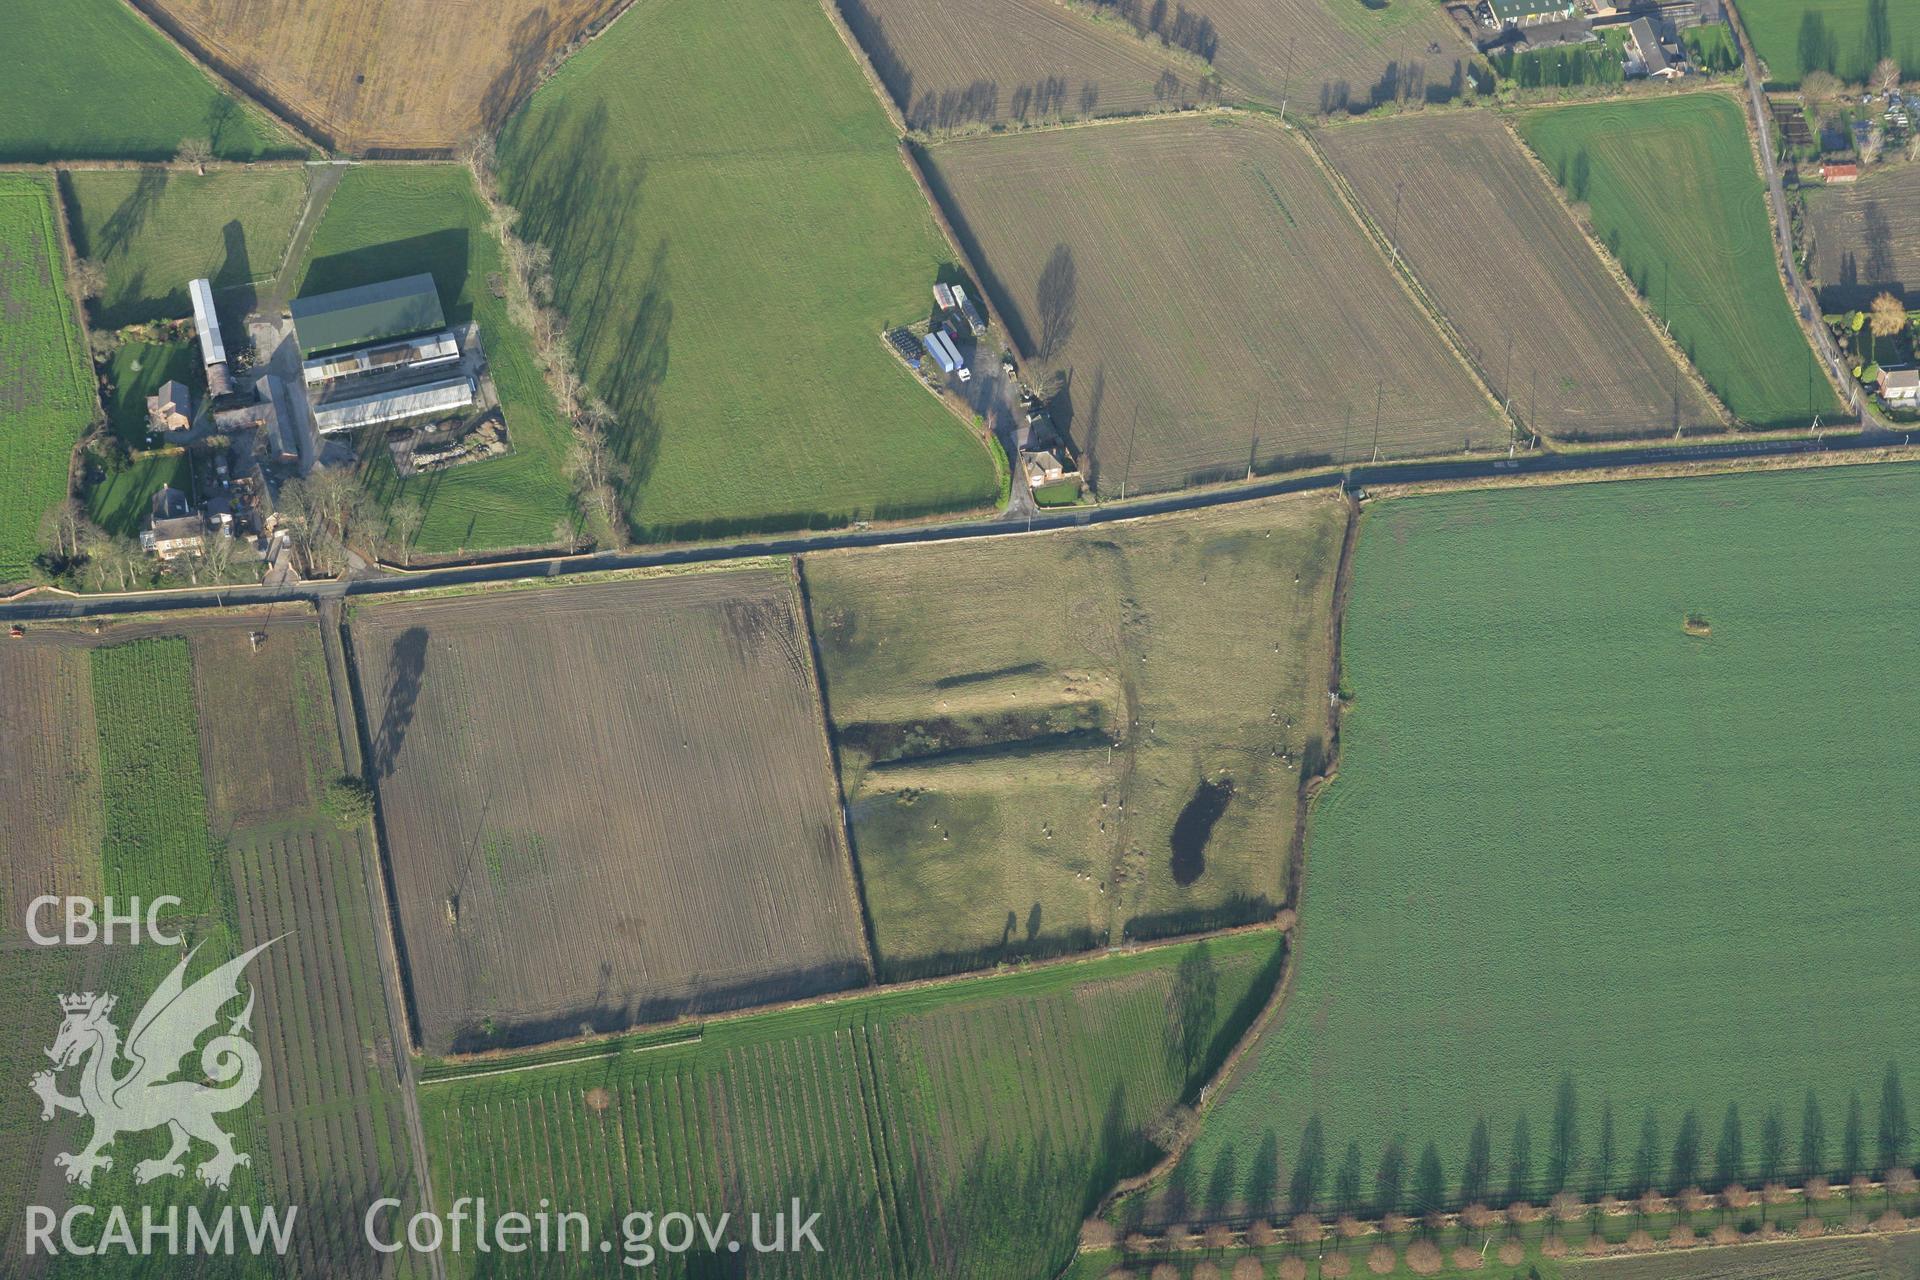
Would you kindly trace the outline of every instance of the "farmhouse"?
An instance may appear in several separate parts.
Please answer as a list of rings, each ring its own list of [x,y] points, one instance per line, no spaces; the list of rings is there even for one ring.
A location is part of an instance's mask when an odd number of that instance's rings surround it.
[[[1629,68],[1649,78],[1671,79],[1681,74],[1682,68],[1669,60],[1651,21],[1646,18],[1636,18],[1629,27],[1633,49],[1633,56]]]
[[[1920,369],[1882,369],[1879,386],[1882,397],[1890,407],[1920,409]]]
[[[1821,165],[1820,174],[1824,181],[1837,184],[1852,183],[1859,180],[1859,166],[1851,161],[1844,163],[1830,163]]]
[[[1481,0],[1478,10],[1483,25],[1494,28],[1534,25],[1540,23],[1574,20],[1580,10],[1574,0]]]
[[[163,487],[152,497],[149,517],[140,535],[140,542],[143,549],[166,560],[196,553],[204,547],[207,533],[207,523],[204,517],[193,511],[187,495],[170,487]]]
[[[156,393],[145,398],[149,425],[157,432],[185,431],[190,428],[192,415],[190,395],[185,385],[177,380],[169,380],[160,387]]]
[[[296,300],[290,307],[297,342],[304,357],[302,379],[318,430],[325,435],[414,418],[450,414],[474,405],[481,395],[474,371],[479,359],[475,326],[465,326],[466,341],[448,328],[433,276],[425,273]]]

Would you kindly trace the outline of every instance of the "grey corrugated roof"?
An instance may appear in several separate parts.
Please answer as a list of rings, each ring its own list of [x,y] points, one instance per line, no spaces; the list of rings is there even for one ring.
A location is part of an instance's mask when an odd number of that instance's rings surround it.
[[[295,300],[290,307],[300,347],[306,355],[444,328],[445,322],[433,276],[423,274]]]

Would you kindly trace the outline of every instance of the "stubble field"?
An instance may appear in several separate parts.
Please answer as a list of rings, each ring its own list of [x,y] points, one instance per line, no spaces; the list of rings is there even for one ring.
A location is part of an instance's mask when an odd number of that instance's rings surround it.
[[[556,296],[586,380],[618,418],[613,437],[627,469],[622,498],[637,536],[659,540],[755,529],[819,527],[988,506],[996,494],[994,466],[981,440],[924,390],[878,339],[880,329],[924,318],[932,308],[930,289],[951,256],[911,176],[903,169],[888,117],[817,0],[643,0],[556,74],[502,132],[500,151],[505,197],[524,214],[519,233],[552,249]]]
[[[571,40],[620,9],[619,0],[510,0],[506,3],[445,5],[428,0],[345,0],[318,6],[291,0],[154,0],[154,5],[237,80],[251,86],[333,146],[348,152],[449,150],[485,128],[495,127],[535,83],[544,64]]]
[[[1822,309],[1830,313],[1868,307],[1879,292],[1891,291],[1911,309],[1920,308],[1920,165],[1902,164],[1870,172],[1859,184],[1809,189],[1807,206],[1814,245],[1807,270],[1817,283]]]
[[[423,1045],[432,1052],[494,1048],[842,988],[865,980],[860,926],[804,627],[785,571],[754,570],[367,607],[353,623],[362,705],[373,752],[409,976]]]
[[[618,1242],[620,1216],[630,1210],[731,1212],[736,1232],[798,1198],[802,1217],[817,1211],[821,1253],[657,1255],[659,1275],[946,1277],[955,1280],[1024,1280],[1057,1273],[1072,1257],[1079,1221],[1106,1187],[1155,1158],[1148,1134],[1173,1104],[1191,1099],[1277,981],[1285,944],[1264,933],[708,1023],[697,1040],[545,1069],[423,1085],[421,1097],[436,1188],[486,1196],[499,1210],[536,1208],[541,1199],[582,1212]],[[554,1275],[552,1258],[465,1255],[448,1259],[453,1277]]]
[[[40,176],[0,175],[0,584],[26,579],[40,547],[40,519],[66,496],[69,458],[96,405],[88,361],[66,281],[50,183]]]
[[[1585,1194],[1849,1176],[1911,1161],[1912,977],[1904,916],[1885,907],[1919,892],[1900,770],[1920,743],[1915,694],[1887,674],[1918,658],[1911,620],[1920,604],[1903,567],[1919,528],[1920,470],[1892,467],[1457,494],[1383,503],[1363,518],[1344,633],[1343,676],[1355,699],[1342,720],[1340,773],[1313,815],[1296,982],[1285,1010],[1206,1121],[1183,1174],[1196,1190],[1227,1168],[1227,1201],[1246,1195],[1249,1162],[1267,1148],[1282,1170],[1264,1194],[1328,1205],[1351,1165],[1358,1196],[1374,1209],[1544,1197],[1564,1185]]]
[[[1284,902],[1300,777],[1323,755],[1333,582],[1346,517],[1342,504],[1318,495],[1102,529],[939,546],[808,556],[804,568],[856,853],[882,977],[898,979],[1264,917]]]
[[[1391,102],[1446,101],[1460,94],[1472,53],[1440,6],[1427,0],[1204,0],[1188,10],[1211,24],[1218,37],[1213,63],[1232,88],[1256,100],[1302,112],[1362,111]],[[1121,0],[1112,7],[1151,14],[1149,5]]]
[[[1484,378],[1522,421],[1547,435],[1580,439],[1674,433],[1682,428],[1716,424],[1719,415],[1604,266],[1556,197],[1499,121],[1487,111],[1406,117],[1330,128],[1320,134],[1320,144],[1353,187],[1372,221],[1397,248],[1455,328]]]
[[[110,329],[157,318],[186,318],[193,313],[187,285],[194,278],[208,278],[235,315],[252,306],[251,283],[278,273],[306,196],[307,172],[296,166],[216,170],[203,177],[157,166],[138,170],[68,170],[60,178],[73,215],[76,254],[99,262],[106,272],[107,288],[92,304],[97,327]]]
[[[1141,36],[1119,18],[1095,18],[1090,5],[1075,6],[1055,0],[993,0],[963,7],[932,0],[841,0],[842,13],[910,129],[939,132],[1176,109],[1211,96],[1201,83],[1210,70],[1199,56],[1163,45],[1156,35]]]
[[[1495,410],[1327,183],[1303,145],[1267,121],[1218,117],[1152,121],[942,143],[926,150],[930,178],[981,269],[991,300],[1041,368],[1066,384],[1055,417],[1087,455],[1088,476],[1102,494],[1133,493],[1329,461],[1446,453],[1508,441]]]
[[[1816,413],[1832,416],[1840,405],[1790,307],[1773,254],[1770,215],[1737,99],[1717,93],[1694,93],[1680,97],[1544,109],[1523,114],[1516,123],[1526,140],[1576,205],[1585,205],[1592,226],[1717,395],[1737,418],[1757,427],[1808,426]]]

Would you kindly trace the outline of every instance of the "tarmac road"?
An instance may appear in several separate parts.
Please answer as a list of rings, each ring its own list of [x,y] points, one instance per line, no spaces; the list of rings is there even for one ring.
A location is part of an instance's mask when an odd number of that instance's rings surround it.
[[[309,581],[286,587],[252,586],[110,595],[33,597],[0,607],[0,623],[281,602],[317,602],[422,589],[564,576],[617,569],[698,564],[846,548],[906,545],[1097,525],[1155,515],[1235,504],[1282,494],[1340,487],[1357,491],[1388,484],[1660,466],[1680,462],[1836,453],[1901,443],[1904,438],[1881,430],[1783,439],[1644,446],[1577,453],[1531,453],[1509,458],[1376,464],[1119,502],[902,527],[774,536],[747,540],[458,566],[407,573],[384,571],[345,580]]]

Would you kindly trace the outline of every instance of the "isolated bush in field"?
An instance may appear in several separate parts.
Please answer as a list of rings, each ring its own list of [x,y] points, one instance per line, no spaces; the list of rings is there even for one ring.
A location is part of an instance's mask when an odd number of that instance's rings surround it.
[[[1335,1225],[1335,1230],[1343,1239],[1356,1239],[1368,1233],[1369,1229],[1368,1224],[1349,1214],[1340,1216]]]
[[[1688,1214],[1700,1212],[1709,1206],[1711,1201],[1707,1194],[1698,1187],[1690,1186],[1683,1189],[1676,1195],[1675,1200],[1680,1210]]]
[[[343,775],[327,784],[323,805],[329,815],[342,824],[351,825],[364,821],[372,814],[373,788],[364,778]]]
[[[1325,1235],[1324,1225],[1317,1216],[1305,1213],[1295,1216],[1290,1225],[1289,1234],[1296,1243],[1311,1244],[1319,1242]]]
[[[1608,1243],[1600,1233],[1596,1232],[1587,1237],[1583,1245],[1583,1252],[1590,1257],[1604,1256],[1608,1251]]]
[[[1904,1230],[1908,1224],[1906,1218],[1896,1210],[1890,1208],[1873,1221],[1872,1225],[1875,1230],[1885,1233],[1891,1233]]]
[[[1540,1247],[1544,1256],[1557,1259],[1566,1256],[1569,1250],[1566,1240],[1559,1233],[1549,1232],[1543,1239]]]
[[[1264,1269],[1259,1259],[1250,1254],[1241,1257],[1235,1264],[1232,1273],[1232,1280],[1264,1280]]]
[[[1351,1269],[1351,1261],[1346,1254],[1337,1252],[1324,1257],[1321,1264],[1321,1276],[1336,1279],[1349,1276]]]
[[[1817,1202],[1824,1201],[1830,1198],[1832,1194],[1832,1186],[1824,1176],[1814,1176],[1807,1179],[1803,1188],[1803,1192],[1809,1202]]]
[[[1622,1199],[1610,1194],[1602,1195],[1597,1205],[1601,1215],[1609,1217],[1616,1217],[1621,1215],[1626,1211],[1627,1205]]]
[[[1255,1219],[1247,1229],[1247,1238],[1250,1244],[1259,1248],[1268,1248],[1278,1241],[1278,1232],[1270,1221],[1263,1219]]]
[[[1507,1207],[1505,1214],[1507,1221],[1516,1226],[1529,1224],[1539,1219],[1545,1211],[1539,1206],[1527,1200],[1516,1200]]]
[[[1482,1204],[1477,1202],[1466,1205],[1460,1212],[1460,1221],[1471,1230],[1484,1230],[1493,1225],[1496,1220],[1495,1212]]]
[[[1409,1269],[1419,1275],[1434,1275],[1441,1269],[1443,1262],[1439,1248],[1430,1241],[1422,1239],[1409,1246],[1406,1255],[1406,1263]]]
[[[1913,1194],[1916,1188],[1915,1174],[1911,1169],[1900,1167],[1889,1171],[1884,1179],[1886,1188],[1892,1195],[1904,1197]]]
[[[1282,1260],[1277,1270],[1278,1280],[1306,1280],[1307,1270],[1306,1262],[1295,1256],[1290,1256]]]
[[[1411,1218],[1404,1214],[1396,1212],[1388,1212],[1383,1219],[1383,1229],[1390,1235],[1405,1235],[1412,1227],[1413,1223]]]
[[[1649,1189],[1639,1197],[1638,1208],[1641,1215],[1650,1217],[1661,1215],[1670,1211],[1671,1206],[1669,1200],[1656,1190]]]
[[[1194,1267],[1190,1273],[1189,1280],[1221,1280],[1221,1273],[1219,1268],[1213,1261],[1202,1261]]]
[[[1586,1212],[1587,1206],[1576,1193],[1564,1190],[1555,1195],[1549,1205],[1549,1212],[1555,1220],[1562,1222],[1576,1221]]]
[[[1501,1263],[1508,1266],[1517,1266],[1525,1259],[1525,1249],[1522,1243],[1516,1239],[1510,1238],[1503,1241],[1499,1249],[1498,1256]]]
[[[1180,1280],[1179,1268],[1169,1262],[1162,1262],[1154,1266],[1150,1274],[1150,1280]]]
[[[1232,1231],[1225,1223],[1213,1223],[1208,1226],[1202,1234],[1203,1244],[1210,1250],[1218,1251],[1228,1248],[1232,1242]]]
[[[1368,1253],[1367,1264],[1369,1271],[1378,1275],[1386,1275],[1396,1269],[1398,1261],[1396,1250],[1385,1244],[1375,1245]]]
[[[1817,1216],[1809,1215],[1801,1220],[1796,1230],[1798,1235],[1804,1239],[1817,1238],[1825,1233],[1825,1225],[1822,1219]]]
[[[1739,1230],[1730,1223],[1724,1222],[1715,1227],[1711,1235],[1712,1243],[1723,1246],[1738,1243],[1741,1238]]]
[[[1726,1206],[1731,1209],[1740,1210],[1751,1207],[1755,1201],[1755,1194],[1737,1182],[1729,1185],[1721,1191],[1721,1197]]]
[[[1867,1197],[1875,1189],[1872,1179],[1863,1174],[1857,1174],[1850,1179],[1849,1188],[1850,1193],[1855,1199]]]
[[[1656,1242],[1650,1232],[1642,1227],[1630,1233],[1625,1243],[1628,1250],[1632,1252],[1647,1252],[1653,1250],[1656,1246]]]
[[[1452,1251],[1452,1260],[1454,1268],[1464,1271],[1477,1270],[1484,1266],[1484,1257],[1480,1250],[1462,1244]]]
[[[1080,1235],[1081,1244],[1086,1248],[1096,1250],[1110,1248],[1114,1244],[1116,1236],[1115,1228],[1103,1219],[1091,1218],[1083,1223]]]
[[[1675,1247],[1688,1247],[1697,1243],[1697,1234],[1689,1224],[1682,1222],[1676,1222],[1671,1227],[1668,1236],[1668,1243]]]

